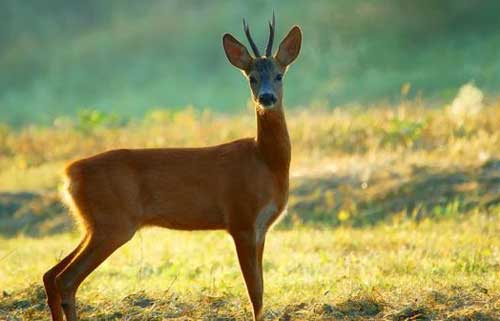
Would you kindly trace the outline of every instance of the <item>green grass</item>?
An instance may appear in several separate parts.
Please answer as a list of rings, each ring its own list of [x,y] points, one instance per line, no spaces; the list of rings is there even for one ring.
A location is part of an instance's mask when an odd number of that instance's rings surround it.
[[[310,107],[301,112],[287,113],[293,148],[290,197],[287,216],[270,232],[265,255],[265,320],[500,320],[500,131],[500,103],[489,99],[478,113],[455,115],[450,107],[428,109],[423,101],[403,101],[399,106],[376,106],[371,109],[338,109],[331,111]],[[75,119],[60,118],[51,126],[31,125],[16,129],[0,126],[0,320],[47,320],[49,316],[41,283],[41,275],[79,242],[71,218],[59,201],[60,170],[68,160],[117,147],[204,146],[253,135],[255,126],[252,114],[228,116],[188,109],[181,111],[154,110],[141,119],[122,121],[115,116],[88,110]],[[182,232],[147,228],[139,233],[92,274],[78,292],[79,310],[82,320],[249,320],[250,309],[230,238],[222,232]]]
[[[496,214],[477,214],[460,221],[452,220],[437,222],[425,220],[418,224],[412,222],[361,229],[346,228],[330,229],[313,229],[302,227],[284,230],[280,229],[269,232],[265,257],[265,310],[266,320],[368,320],[498,320],[500,316],[500,238],[500,215]],[[85,320],[243,320],[250,317],[249,307],[230,238],[222,232],[180,232],[157,229],[148,229],[139,232],[134,239],[110,257],[82,286],[78,294],[80,316]],[[9,320],[46,320],[48,315],[41,283],[41,274],[77,244],[78,236],[74,234],[64,234],[34,239],[22,236],[1,240],[0,256],[2,267],[0,274],[3,291],[0,307],[0,316]]]

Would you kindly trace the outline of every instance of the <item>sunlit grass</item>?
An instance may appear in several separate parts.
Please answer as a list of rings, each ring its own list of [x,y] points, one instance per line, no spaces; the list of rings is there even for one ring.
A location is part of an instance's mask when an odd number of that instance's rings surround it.
[[[440,167],[474,165],[479,165],[489,160],[499,157],[500,133],[500,105],[498,101],[492,102],[476,114],[457,116],[446,108],[426,108],[422,102],[405,102],[398,106],[375,106],[369,109],[361,108],[327,110],[308,107],[288,113],[288,124],[293,146],[292,171],[329,169],[333,159],[337,170],[345,172],[360,166],[375,166],[392,162],[394,166],[409,166],[423,164]],[[16,131],[4,126],[0,131],[0,190],[39,189],[54,189],[59,181],[60,169],[66,161],[115,148],[177,147],[213,145],[244,137],[255,136],[255,122],[252,110],[237,116],[216,115],[208,111],[199,112],[189,109],[178,111],[156,110],[149,113],[144,119],[125,122],[120,122],[112,115],[85,113],[77,120],[58,118],[52,127],[29,126]]]
[[[288,216],[270,232],[265,255],[266,301],[266,320],[484,320],[500,320],[500,192],[498,188],[500,173],[500,103],[492,100],[473,114],[457,114],[444,107],[433,109],[413,100],[397,106],[326,110],[311,107],[288,113],[288,121],[293,147],[293,158]],[[51,127],[30,126],[15,130],[6,126],[0,127],[0,192],[0,213],[0,320],[45,320],[49,318],[41,282],[42,273],[58,261],[78,243],[80,237],[72,229],[67,210],[58,203],[57,192],[61,170],[67,161],[113,148],[206,146],[256,134],[252,111],[239,115],[227,116],[187,109],[178,112],[155,110],[139,120],[123,121],[114,116],[86,110],[78,119],[57,119]],[[81,320],[241,320],[249,319],[250,311],[231,240],[224,232],[181,232],[147,228],[106,261],[82,286],[78,294]],[[29,190],[37,193],[14,193]]]
[[[425,221],[418,225],[411,223],[376,227],[359,230],[349,228],[274,230],[269,234],[265,256],[266,302],[266,321],[281,318],[287,320],[328,320],[340,318],[355,319],[361,317],[401,320],[397,315],[406,313],[420,320],[459,317],[466,319],[476,313],[482,313],[486,318],[476,320],[491,320],[500,317],[500,238],[500,220],[497,212],[494,216],[476,215],[461,222],[454,220],[439,222]],[[227,317],[242,320],[250,314],[243,284],[230,238],[222,232],[201,232],[191,233],[154,229],[148,229],[138,233],[134,239],[116,252],[83,284],[78,295],[81,313],[85,320],[98,319],[103,320],[126,319],[160,320],[176,314],[182,320],[223,320],[216,317]],[[1,240],[0,254],[2,266],[0,277],[4,292],[0,309],[0,316],[16,319],[44,320],[48,317],[40,287],[42,273],[54,264],[78,242],[78,236],[73,233],[34,239],[22,237]],[[23,307],[22,300],[30,302]]]

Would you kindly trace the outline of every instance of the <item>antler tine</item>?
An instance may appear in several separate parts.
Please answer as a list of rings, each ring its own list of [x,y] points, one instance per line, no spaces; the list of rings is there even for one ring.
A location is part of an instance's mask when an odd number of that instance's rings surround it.
[[[266,55],[267,57],[271,57],[275,31],[275,14],[273,10],[273,13],[272,22],[269,22],[269,27],[270,31],[268,43],[266,49]]]
[[[251,36],[248,24],[247,24],[245,19],[243,19],[243,23],[244,31],[246,35],[252,49],[256,57],[260,57],[261,56],[257,46],[256,45]]]

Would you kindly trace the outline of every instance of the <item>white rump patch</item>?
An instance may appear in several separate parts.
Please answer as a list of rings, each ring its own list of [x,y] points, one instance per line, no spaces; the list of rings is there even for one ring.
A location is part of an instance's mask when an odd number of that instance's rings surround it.
[[[73,212],[76,208],[73,199],[71,195],[70,190],[72,186],[71,185],[70,179],[64,175],[63,180],[63,184],[59,186],[59,193],[63,203]]]

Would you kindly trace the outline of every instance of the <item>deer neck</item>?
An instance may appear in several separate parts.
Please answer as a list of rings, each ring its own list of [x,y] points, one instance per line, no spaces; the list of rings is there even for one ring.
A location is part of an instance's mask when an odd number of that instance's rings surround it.
[[[274,173],[284,177],[288,180],[288,176],[291,158],[291,145],[284,112],[281,104],[270,110],[264,110],[259,107],[256,108],[257,122],[257,138],[256,140],[258,149],[264,161]]]

